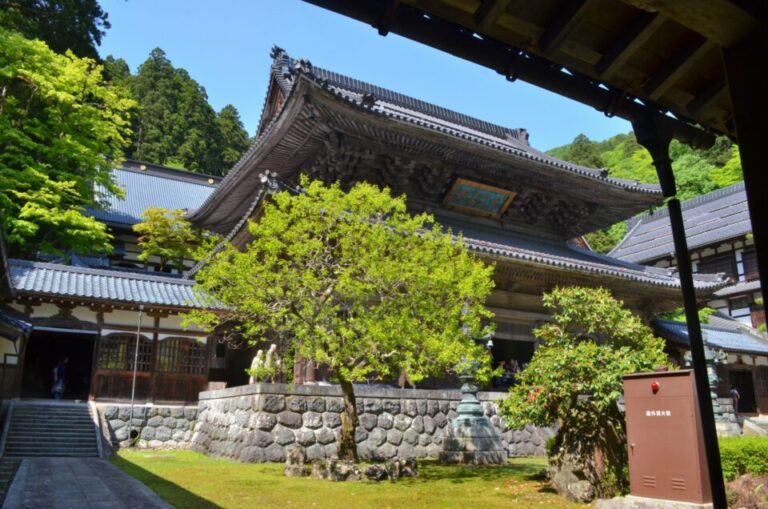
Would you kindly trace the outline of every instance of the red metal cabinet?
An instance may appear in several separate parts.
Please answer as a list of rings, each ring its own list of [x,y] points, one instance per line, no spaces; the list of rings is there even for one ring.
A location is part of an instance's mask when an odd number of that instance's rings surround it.
[[[708,481],[706,459],[695,388],[695,381],[691,370],[627,375],[624,379],[625,399],[631,493],[636,496],[695,503],[708,503],[712,501],[710,487]]]

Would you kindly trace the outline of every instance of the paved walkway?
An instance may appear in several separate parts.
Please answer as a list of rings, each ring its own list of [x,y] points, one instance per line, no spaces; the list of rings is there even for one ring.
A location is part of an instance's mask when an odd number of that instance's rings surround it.
[[[173,508],[143,484],[104,460],[93,458],[24,458],[11,485],[1,509],[75,508],[80,509],[171,509]]]

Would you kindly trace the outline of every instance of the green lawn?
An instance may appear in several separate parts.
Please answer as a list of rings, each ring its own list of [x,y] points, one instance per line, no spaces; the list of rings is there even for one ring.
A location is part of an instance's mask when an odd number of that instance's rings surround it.
[[[438,508],[442,509],[543,507],[550,508],[584,508],[588,506],[568,502],[549,490],[536,476],[546,464],[543,458],[514,459],[505,467],[443,467],[430,462],[421,462],[419,478],[402,480],[396,483],[366,481],[338,483],[308,479],[287,478],[282,475],[283,464],[243,464],[214,459],[189,451],[151,451],[123,450],[111,462],[151,488],[171,504],[179,508],[245,508],[357,509],[370,508],[383,509]]]

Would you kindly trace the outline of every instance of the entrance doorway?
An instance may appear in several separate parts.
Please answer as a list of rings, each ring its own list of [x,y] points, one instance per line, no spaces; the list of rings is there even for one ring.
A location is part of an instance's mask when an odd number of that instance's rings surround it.
[[[92,371],[93,356],[96,334],[83,331],[60,329],[52,330],[34,329],[28,340],[24,357],[21,388],[21,397],[30,398],[52,398],[53,370],[61,359],[68,358],[65,370],[65,388],[64,399],[75,399],[86,400],[89,395]]]
[[[729,377],[731,385],[735,386],[740,395],[738,407],[738,413],[751,413],[756,412],[756,402],[753,379],[751,371],[741,370],[735,370],[729,372]]]

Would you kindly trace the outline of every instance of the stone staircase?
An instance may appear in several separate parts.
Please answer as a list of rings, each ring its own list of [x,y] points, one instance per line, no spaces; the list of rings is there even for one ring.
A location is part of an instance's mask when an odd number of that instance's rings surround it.
[[[55,403],[47,402],[15,402],[10,410],[10,420],[7,429],[2,453],[4,457],[99,457],[96,432],[89,405],[82,403]]]

